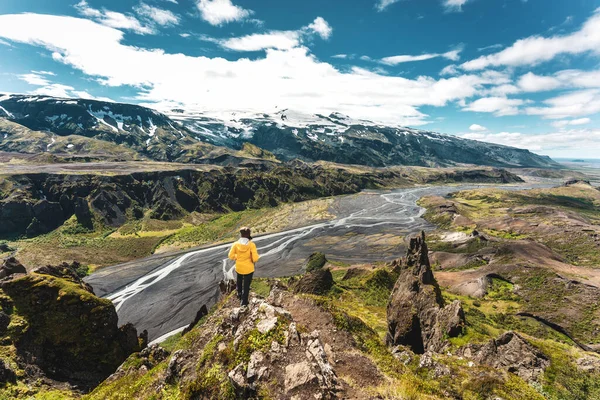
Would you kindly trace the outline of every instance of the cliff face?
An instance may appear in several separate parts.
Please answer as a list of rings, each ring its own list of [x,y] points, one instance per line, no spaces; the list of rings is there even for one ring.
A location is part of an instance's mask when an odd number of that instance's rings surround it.
[[[244,210],[250,208],[272,207],[284,202],[294,202],[335,195],[354,193],[366,188],[406,185],[423,181],[497,182],[502,183],[521,181],[517,176],[502,170],[482,169],[433,172],[422,179],[404,170],[371,170],[355,172],[341,167],[324,166],[295,162],[269,167],[255,165],[244,168],[230,168],[212,167],[202,171],[190,169],[144,172],[116,175],[26,174],[7,177],[1,184],[0,199],[0,235],[25,235],[32,236],[52,231],[74,215],[81,226],[86,229],[92,229],[97,225],[118,227],[127,221],[141,218],[146,215],[153,219],[168,220],[178,219],[193,211],[202,213]]]
[[[65,264],[56,267],[50,266],[39,268],[28,274],[18,272],[5,277],[0,283],[0,326],[2,339],[0,349],[3,355],[9,355],[4,361],[6,381],[16,385],[14,389],[18,391],[20,385],[30,385],[40,391],[48,387],[68,388],[78,391],[86,391],[94,387],[114,371],[132,352],[139,351],[146,341],[138,339],[135,327],[128,325],[117,327],[118,318],[114,307],[110,301],[96,297],[90,287],[79,279],[72,265]]]

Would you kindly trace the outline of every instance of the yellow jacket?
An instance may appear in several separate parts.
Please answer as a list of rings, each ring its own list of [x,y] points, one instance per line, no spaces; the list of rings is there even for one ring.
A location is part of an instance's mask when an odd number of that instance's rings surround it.
[[[229,253],[229,259],[236,261],[236,272],[242,275],[246,275],[254,272],[254,265],[259,259],[259,257],[255,243],[245,238],[241,238],[238,242],[234,243]]]

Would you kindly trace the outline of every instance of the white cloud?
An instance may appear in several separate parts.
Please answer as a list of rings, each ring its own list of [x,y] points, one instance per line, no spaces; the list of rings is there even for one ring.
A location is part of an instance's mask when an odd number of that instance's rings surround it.
[[[142,25],[140,21],[133,16],[111,11],[105,9],[101,10],[95,9],[90,7],[86,0],[82,0],[74,6],[81,15],[95,19],[100,23],[106,26],[114,28],[130,30],[138,34],[151,34],[156,33],[152,27]]]
[[[0,45],[6,46],[9,47],[14,47],[11,44],[5,41],[0,39]]]
[[[520,77],[518,82],[518,86],[523,90],[527,92],[534,92],[554,90],[562,85],[559,80],[553,77],[541,76],[536,75],[530,72]]]
[[[579,31],[566,35],[557,35],[549,37],[533,36],[519,40],[509,47],[497,53],[480,57],[462,64],[462,68],[470,71],[501,66],[533,66],[553,59],[560,54],[582,54],[590,52],[600,54],[600,8],[586,22]]]
[[[313,23],[298,30],[294,31],[271,31],[266,33],[254,34],[226,39],[213,38],[205,35],[201,35],[199,39],[217,44],[226,49],[236,51],[257,51],[269,49],[288,50],[298,47],[302,44],[305,39],[309,39],[315,34],[325,39],[331,35],[331,27],[327,31],[328,24],[323,18],[317,17]]]
[[[229,39],[213,39],[204,37],[203,39],[209,41],[213,41],[226,49],[238,51],[256,51],[270,49],[288,50],[296,47],[300,45],[300,35],[295,31],[273,31],[273,32],[262,34],[255,34]]]
[[[504,97],[485,97],[472,102],[462,109],[465,111],[493,113],[497,116],[516,115],[519,111],[519,106],[523,105],[524,101],[520,99],[511,99]]]
[[[557,128],[563,128],[569,126],[569,125],[574,126],[583,125],[587,124],[591,122],[591,118],[579,118],[581,119],[569,120],[563,120],[552,122],[552,124],[551,125]]]
[[[239,6],[234,5],[231,0],[198,0],[197,6],[201,14],[202,19],[212,25],[218,26],[227,23],[244,20],[254,13],[252,12],[254,11],[245,9]]]
[[[329,39],[333,31],[332,27],[329,24],[326,20],[321,17],[317,17],[313,22],[314,23],[309,24],[307,28],[312,31],[318,35],[324,40]]]
[[[178,1],[176,0],[162,0],[173,4],[178,4]]]
[[[379,12],[384,11],[387,7],[400,1],[401,0],[377,0],[375,7]]]
[[[458,12],[462,11],[462,6],[468,2],[470,0],[443,0],[443,4],[445,8],[448,12]]]
[[[569,93],[545,100],[546,107],[529,107],[524,111],[529,115],[537,115],[547,119],[561,119],[579,117],[594,114],[600,112],[600,90],[596,89],[582,90]]]
[[[19,79],[24,81],[31,85],[41,86],[45,86],[50,84],[50,81],[41,75],[32,71],[32,73],[19,75],[18,76]]]
[[[259,112],[268,112],[276,108],[287,108],[309,113],[325,113],[338,111],[357,118],[363,118],[391,124],[420,125],[427,123],[429,117],[418,109],[423,106],[439,107],[474,96],[486,85],[503,80],[501,76],[492,74],[466,75],[440,79],[422,76],[415,79],[409,79],[398,76],[386,76],[372,71],[355,69],[339,70],[330,64],[319,60],[303,45],[285,49],[268,48],[263,56],[230,60],[219,58],[199,57],[168,53],[160,49],[147,49],[123,44],[124,32],[86,19],[38,14],[17,14],[13,15],[0,15],[0,38],[41,47],[51,51],[55,60],[72,67],[105,85],[114,86],[128,85],[138,89],[137,100],[148,103],[171,102],[205,110],[220,111],[243,110]],[[78,32],[66,36],[63,32]]]
[[[56,74],[54,72],[41,70],[39,71],[33,70],[32,73],[40,75],[56,76]]]
[[[161,26],[171,26],[178,25],[180,21],[179,17],[170,11],[151,6],[144,3],[140,3],[139,7],[134,7],[135,12],[142,17],[146,18]]]
[[[48,96],[66,98],[73,96],[68,93],[75,88],[67,85],[59,84],[53,83],[55,84],[50,84],[46,86],[39,88],[32,92],[32,94],[40,95],[44,95]]]
[[[600,88],[600,70],[585,71],[579,70],[564,70],[558,72],[551,76],[541,76],[530,72],[522,76],[519,80],[518,84],[521,89],[526,92],[538,92],[559,89],[592,88]]]
[[[461,135],[461,137],[493,143],[528,149],[535,152],[557,156],[568,156],[573,154],[577,154],[583,157],[595,158],[600,152],[600,129],[574,129],[540,134],[525,134],[518,132],[484,133],[469,133]]]
[[[472,131],[478,132],[487,131],[487,128],[478,124],[473,124],[468,128]]]
[[[106,97],[97,97],[92,95],[86,91],[82,91],[72,90],[71,88],[70,96],[68,97],[75,97],[85,99],[102,101],[109,102],[113,102],[115,101],[111,99]]]
[[[192,34],[186,33],[181,33],[180,36],[184,38],[189,38],[191,35]]]
[[[504,47],[502,44],[493,44],[495,45],[491,45],[479,48],[477,50],[480,52],[491,50],[495,50]]]
[[[440,75],[444,76],[448,76],[448,75],[452,76],[453,75],[457,75],[460,73],[457,68],[455,64],[452,64],[445,67],[440,71]]]
[[[452,61],[456,61],[460,58],[460,54],[463,49],[457,49],[444,53],[434,53],[418,55],[402,55],[386,57],[381,59],[380,62],[387,65],[397,65],[401,63],[429,60],[430,59],[441,57],[448,59]]]
[[[343,59],[348,59],[349,57],[349,55],[345,54],[338,54],[331,56],[332,58]]]
[[[522,89],[512,84],[499,84],[501,85],[491,87],[481,93],[487,95],[494,97],[505,97],[509,95],[517,94],[522,92]]]

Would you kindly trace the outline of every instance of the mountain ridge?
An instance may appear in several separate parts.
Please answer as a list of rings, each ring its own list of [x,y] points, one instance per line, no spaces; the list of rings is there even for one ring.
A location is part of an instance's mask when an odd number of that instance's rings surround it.
[[[271,114],[259,113],[225,113],[215,114],[174,109],[164,113],[138,105],[83,99],[66,99],[33,95],[0,95],[0,151],[13,151],[27,153],[45,151],[54,153],[85,154],[106,146],[90,141],[97,140],[109,144],[110,149],[102,149],[113,156],[121,151],[130,159],[223,164],[239,163],[242,158],[261,158],[241,151],[246,142],[272,153],[280,160],[327,161],[381,167],[397,165],[435,166],[452,166],[469,164],[508,167],[561,168],[558,164],[548,157],[535,154],[527,150],[482,142],[421,130],[396,126],[388,126],[365,120],[356,120],[339,113],[307,115],[284,109]],[[13,136],[14,127],[6,124],[15,124],[29,130],[43,133],[44,138],[32,139],[32,134],[23,131],[20,136]],[[62,139],[68,136],[74,136],[78,143]]]

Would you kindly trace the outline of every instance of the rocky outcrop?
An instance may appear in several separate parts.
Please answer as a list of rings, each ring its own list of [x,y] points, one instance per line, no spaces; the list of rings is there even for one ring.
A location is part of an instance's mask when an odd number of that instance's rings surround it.
[[[319,294],[323,294],[329,291],[333,287],[334,281],[330,270],[328,268],[324,269],[317,269],[302,276],[294,286],[294,290],[298,293]]]
[[[323,268],[327,264],[327,259],[324,253],[319,252],[315,252],[309,256],[303,268],[307,272],[311,272],[315,270]]]
[[[456,301],[448,305],[444,304],[440,289],[433,275],[428,256],[428,251],[424,233],[420,236],[411,239],[406,258],[404,262],[397,262],[393,264],[400,269],[400,274],[393,288],[387,308],[388,333],[385,340],[389,346],[403,345],[408,347],[414,352],[420,354],[430,351],[439,352],[445,347],[447,338],[457,336],[462,333],[465,323],[465,316],[460,302]]]
[[[67,280],[77,285],[90,293],[94,294],[92,286],[83,281],[82,277],[77,272],[81,265],[79,262],[75,261],[70,264],[65,262],[57,266],[53,266],[49,265],[37,268],[32,271],[34,273],[53,276]]]
[[[118,328],[118,318],[113,304],[108,300],[94,296],[92,289],[77,276],[71,265],[65,264],[57,267],[49,266],[40,268],[29,274],[13,274],[0,282],[0,302],[3,325],[11,325],[1,344],[15,346],[16,357],[12,362],[27,373],[17,373],[18,377],[33,385],[43,382],[50,385],[55,382],[83,391],[89,390],[107,377],[133,352],[140,350],[140,342],[135,329],[130,323]]]
[[[545,370],[550,364],[548,357],[540,351],[534,347],[521,336],[514,332],[507,332],[483,345],[470,344],[460,350],[459,354],[467,359],[472,360],[478,363],[505,370],[517,375],[526,381],[531,383],[539,380]]]
[[[0,269],[0,279],[5,278],[14,274],[26,274],[27,272],[26,268],[18,261],[13,257],[9,257],[3,261],[3,263]]]

